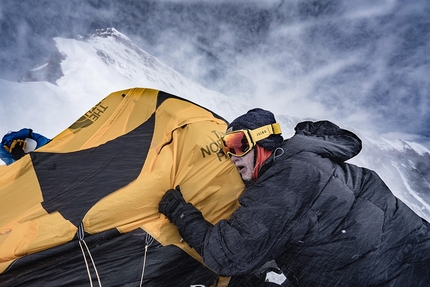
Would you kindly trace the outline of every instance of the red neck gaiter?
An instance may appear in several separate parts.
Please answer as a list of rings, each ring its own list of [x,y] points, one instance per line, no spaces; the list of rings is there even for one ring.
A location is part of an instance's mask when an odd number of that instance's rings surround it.
[[[255,161],[255,163],[252,178],[254,182],[258,179],[258,174],[261,167],[264,162],[271,156],[272,152],[273,151],[267,150],[258,145],[255,145],[256,149],[255,151],[257,154]]]

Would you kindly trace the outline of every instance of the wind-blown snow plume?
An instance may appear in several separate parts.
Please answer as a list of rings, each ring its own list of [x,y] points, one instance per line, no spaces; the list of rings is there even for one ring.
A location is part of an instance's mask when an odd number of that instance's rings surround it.
[[[379,1],[321,0],[269,0],[265,1],[187,0],[166,0],[114,1],[74,0],[62,1],[40,0],[37,5],[30,1],[2,0],[0,4],[0,49],[0,78],[15,80],[47,54],[52,37],[72,37],[78,34],[83,35],[96,28],[115,27],[152,55],[193,81],[232,98],[253,103],[281,114],[299,117],[323,118],[381,133],[396,132],[422,135],[430,148],[429,110],[430,38],[430,0],[383,0]]]
[[[205,88],[184,77],[135,45],[128,37],[113,28],[95,30],[93,34],[78,37],[74,39],[56,38],[52,57],[47,62],[34,69],[19,83],[0,80],[5,97],[1,97],[0,132],[5,133],[9,130],[30,127],[36,131],[52,137],[67,127],[100,100],[112,92],[133,87],[145,87],[159,89],[193,101],[215,112],[230,121],[250,108],[246,102],[238,103],[222,94]],[[415,142],[398,139],[384,139],[368,131],[351,126],[339,124],[359,135],[363,141],[363,152],[350,162],[376,170],[397,196],[410,206],[423,217],[430,219],[430,150]],[[302,119],[277,112],[277,118],[282,126],[284,138],[293,136],[294,126]],[[43,103],[43,109],[33,109]],[[27,82],[38,79],[46,81]],[[10,118],[18,119],[11,123]],[[55,69],[56,73],[47,73]]]

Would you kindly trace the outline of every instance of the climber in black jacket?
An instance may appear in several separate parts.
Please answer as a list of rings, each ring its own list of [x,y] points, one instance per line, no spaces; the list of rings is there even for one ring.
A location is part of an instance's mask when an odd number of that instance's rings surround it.
[[[205,220],[199,210],[184,200],[179,188],[167,191],[159,204],[159,211],[167,216],[177,227],[183,239],[201,255],[206,265],[223,276],[245,275],[273,258],[288,279],[284,286],[430,286],[430,234],[429,223],[418,216],[394,195],[375,172],[344,162],[360,153],[362,141],[354,134],[328,121],[298,123],[294,137],[284,141],[280,133],[280,128],[271,112],[260,109],[254,109],[232,121],[222,139],[224,152],[229,155],[248,185],[239,199],[240,205],[229,220],[222,220],[213,225]]]

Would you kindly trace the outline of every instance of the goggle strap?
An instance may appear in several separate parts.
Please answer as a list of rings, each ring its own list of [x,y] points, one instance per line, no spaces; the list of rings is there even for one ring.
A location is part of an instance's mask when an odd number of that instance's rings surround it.
[[[261,140],[266,138],[270,136],[272,134],[281,134],[282,132],[279,123],[273,123],[275,124],[271,124],[252,130],[249,131],[252,140],[254,144]]]
[[[281,127],[279,123],[274,123],[273,125],[272,123],[273,133],[274,134],[281,134],[282,132]]]

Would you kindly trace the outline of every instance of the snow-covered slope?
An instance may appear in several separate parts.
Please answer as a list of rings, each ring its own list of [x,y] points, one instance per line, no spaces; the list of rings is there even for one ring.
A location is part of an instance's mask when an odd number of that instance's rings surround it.
[[[350,161],[352,163],[375,170],[391,189],[395,195],[411,207],[417,213],[426,219],[430,219],[430,151],[422,145],[400,139],[386,139],[374,134],[363,131],[360,131],[352,129],[363,141],[363,148],[361,153]]]
[[[36,131],[43,133],[51,138],[67,127],[99,101],[112,92],[133,87],[144,87],[158,89],[187,99],[206,107],[219,114],[233,117],[240,113],[246,112],[246,106],[239,103],[234,103],[224,95],[205,88],[193,82],[161,63],[155,58],[133,44],[130,39],[113,28],[96,30],[93,34],[73,39],[55,38],[52,54],[57,56],[48,59],[27,73],[22,79],[20,83],[11,82],[0,79],[3,94],[0,98],[1,104],[0,134],[29,125]],[[43,79],[46,81],[32,82],[36,79]]]
[[[0,80],[3,94],[0,98],[0,134],[24,127],[29,127],[49,137],[53,137],[67,127],[99,101],[112,92],[133,87],[145,87],[159,89],[183,97],[203,106],[230,120],[252,108],[248,103],[238,103],[217,92],[209,90],[193,82],[161,63],[155,58],[138,47],[127,37],[113,28],[97,30],[91,35],[74,39],[54,38],[53,56],[37,67],[27,73],[19,83]],[[397,139],[386,139],[354,127],[344,127],[359,135],[363,141],[363,151],[356,157],[352,159],[351,163],[370,168],[378,172],[395,194],[422,216],[430,220],[430,151],[418,143]],[[282,126],[284,138],[293,136],[294,126],[302,119],[292,118],[287,115],[276,115]]]
[[[137,86],[159,89],[191,100],[197,103],[206,105],[215,110],[230,109],[229,101],[224,95],[204,88],[194,83],[161,63],[155,58],[133,44],[131,40],[113,28],[97,30],[94,34],[75,40],[56,38],[57,48],[68,57],[61,64],[65,76],[56,81],[59,86],[69,91],[71,97],[76,100],[85,100],[88,93],[96,95],[106,95],[114,91]],[[228,110],[229,114],[235,110]]]

